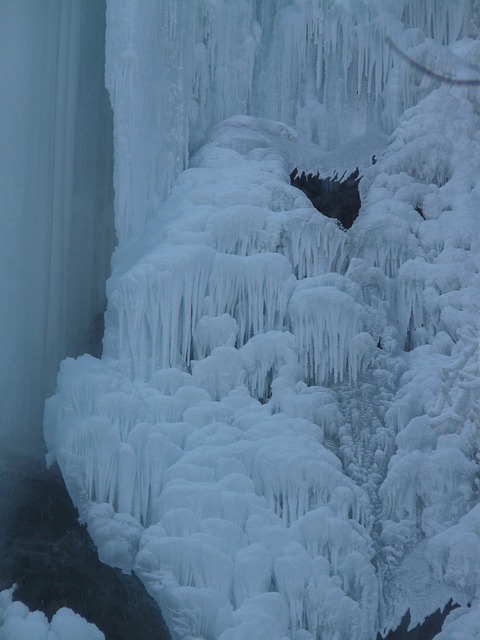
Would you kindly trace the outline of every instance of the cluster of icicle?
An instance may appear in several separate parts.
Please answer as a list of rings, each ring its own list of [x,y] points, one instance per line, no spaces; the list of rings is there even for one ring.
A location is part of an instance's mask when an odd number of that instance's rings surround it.
[[[388,44],[387,37],[431,68],[451,72],[455,59],[439,47],[468,35],[471,0],[400,0],[271,0],[267,3],[256,0],[197,0],[192,8],[191,0],[147,0],[140,5],[134,0],[108,0],[107,5],[107,50],[106,79],[114,111],[115,149],[116,228],[120,242],[141,233],[146,219],[153,215],[170,190],[173,180],[187,165],[189,150],[197,150],[214,124],[230,116],[242,114],[277,119],[297,128],[303,141],[329,150],[380,118],[390,132],[401,114],[424,95],[421,75],[402,62]],[[433,38],[439,45],[433,47],[424,38]]]
[[[181,176],[163,207],[165,215],[149,228],[150,247],[130,268],[117,270],[110,282],[104,357],[99,361],[88,356],[62,364],[57,395],[47,403],[46,437],[104,559],[126,570],[134,569],[158,601],[175,638],[281,638],[303,629],[305,639],[321,633],[327,638],[353,636],[366,640],[375,632],[378,590],[372,559],[371,512],[367,494],[343,473],[340,460],[324,445],[325,438],[334,439],[342,419],[334,396],[323,384],[355,378],[373,357],[382,323],[377,310],[363,301],[362,287],[349,278],[346,269],[348,238],[335,222],[319,215],[301,192],[290,186],[288,165],[274,148],[277,141],[294,140],[294,133],[284,125],[237,116],[222,125]]]

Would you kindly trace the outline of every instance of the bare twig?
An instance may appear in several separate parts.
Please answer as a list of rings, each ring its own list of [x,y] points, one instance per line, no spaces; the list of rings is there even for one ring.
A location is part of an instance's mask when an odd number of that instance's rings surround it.
[[[435,72],[416,61],[410,57],[401,49],[388,37],[384,38],[388,45],[395,53],[411,66],[422,73],[443,83],[459,86],[480,86],[480,79],[461,79],[455,78]]]

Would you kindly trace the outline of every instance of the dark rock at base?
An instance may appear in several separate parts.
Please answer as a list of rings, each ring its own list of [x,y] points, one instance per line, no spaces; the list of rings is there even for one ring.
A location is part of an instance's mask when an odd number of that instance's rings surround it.
[[[124,575],[118,570],[101,563],[86,528],[79,524],[77,511],[72,504],[57,466],[47,471],[42,459],[25,458],[3,454],[0,458],[0,481],[2,488],[0,502],[0,591],[17,583],[14,599],[24,602],[30,609],[43,611],[49,619],[60,607],[68,607],[96,625],[104,633],[107,640],[172,640],[158,607],[135,575]]]

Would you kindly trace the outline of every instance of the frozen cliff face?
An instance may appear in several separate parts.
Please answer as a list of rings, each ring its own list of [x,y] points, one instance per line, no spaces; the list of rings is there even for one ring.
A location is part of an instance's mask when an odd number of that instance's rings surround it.
[[[75,2],[26,0],[22,3],[7,0],[0,5],[0,81],[2,88],[0,111],[0,189],[2,196],[0,223],[0,296],[2,300],[0,319],[0,395],[2,408],[0,435],[28,440],[31,446],[41,439],[40,425],[44,400],[53,390],[58,363],[67,354],[77,354],[89,349],[95,315],[102,312],[104,304],[104,281],[109,272],[109,262],[113,244],[112,146],[111,113],[103,74],[105,17],[103,4],[94,0]]]
[[[108,4],[107,79],[115,114],[116,223],[120,241],[109,282],[103,359],[86,356],[62,363],[56,395],[46,403],[45,438],[104,561],[127,571],[134,569],[159,604],[175,639],[372,640],[377,631],[394,627],[411,607],[413,624],[451,599],[464,605],[478,597],[477,571],[465,559],[477,549],[479,369],[479,113],[477,89],[439,87],[396,59],[383,38],[388,35],[433,70],[461,75],[480,55],[479,41],[467,39],[470,3],[283,2],[241,2],[173,2]],[[328,174],[351,167],[360,165],[362,205],[359,217],[347,232],[316,211],[303,193],[290,185],[290,169],[305,165]],[[477,608],[451,615],[443,637],[475,624]]]

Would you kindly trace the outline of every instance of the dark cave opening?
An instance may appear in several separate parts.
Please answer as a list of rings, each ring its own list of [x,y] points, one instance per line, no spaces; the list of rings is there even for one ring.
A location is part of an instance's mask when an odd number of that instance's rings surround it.
[[[381,636],[380,632],[377,636],[377,640],[433,640],[437,634],[439,634],[442,629],[443,624],[448,614],[455,609],[459,607],[459,605],[450,600],[443,609],[438,609],[430,615],[425,618],[424,622],[420,624],[412,629],[408,630],[411,619],[410,611],[407,611],[397,629],[391,631],[385,636]]]
[[[361,204],[358,185],[361,178],[358,167],[351,174],[343,173],[340,177],[336,172],[331,176],[321,178],[319,173],[299,173],[296,167],[290,174],[291,185],[302,190],[318,211],[326,216],[337,220],[343,229],[350,229],[358,215]]]

